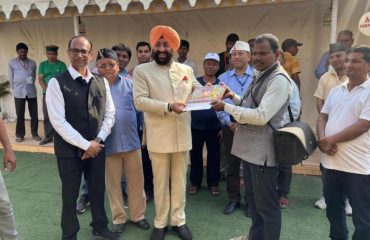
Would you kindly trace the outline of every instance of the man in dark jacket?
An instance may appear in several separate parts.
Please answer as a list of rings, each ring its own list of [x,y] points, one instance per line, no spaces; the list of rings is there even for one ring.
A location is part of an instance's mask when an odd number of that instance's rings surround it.
[[[84,174],[87,182],[91,206],[92,220],[91,225],[93,229],[91,240],[101,239],[114,240],[118,239],[117,235],[108,230],[107,225],[108,221],[104,207],[105,179],[105,160],[104,141],[109,134],[114,122],[115,111],[107,80],[92,74],[87,66],[92,57],[92,43],[84,37],[78,36],[72,38],[68,45],[68,54],[71,64],[68,69],[50,80],[46,94],[47,107],[50,120],[56,132],[54,138],[54,146],[57,159],[59,173],[62,184],[62,199],[63,203],[61,224],[63,240],[76,240],[79,229],[79,224],[76,212],[76,205],[82,174]]]

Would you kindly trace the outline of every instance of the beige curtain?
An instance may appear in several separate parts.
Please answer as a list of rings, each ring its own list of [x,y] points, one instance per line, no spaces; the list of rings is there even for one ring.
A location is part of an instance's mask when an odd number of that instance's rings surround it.
[[[322,53],[327,50],[330,36],[330,28],[322,24],[324,12],[330,5],[330,0],[308,0],[303,2],[299,2],[219,8],[176,12],[133,15],[102,16],[82,17],[82,21],[85,23],[87,36],[92,40],[94,50],[104,47],[110,47],[114,44],[122,42],[131,47],[133,54],[129,68],[136,64],[135,47],[138,41],[148,41],[150,28],[155,25],[160,24],[170,25],[176,29],[182,38],[189,40],[190,44],[189,58],[197,63],[198,75],[202,75],[202,58],[208,52],[220,52],[224,50],[225,35],[232,32],[238,33],[241,39],[246,41],[262,33],[270,32],[278,36],[281,42],[287,38],[293,38],[303,43],[297,56],[301,64],[301,70],[303,114],[302,119],[314,127],[317,116],[313,94],[318,82],[314,75],[314,69],[320,58]],[[29,57],[39,62],[45,59],[43,47],[47,44],[56,44],[60,46],[60,59],[68,63],[66,52],[66,46],[69,39],[73,34],[73,22],[71,18],[54,18],[52,19],[33,20],[4,23],[0,23],[0,44],[1,48],[0,61],[0,75],[7,74],[7,63],[9,59],[16,56],[15,49],[16,42],[24,42],[30,46]],[[357,26],[359,20],[363,13],[370,11],[370,2],[361,0],[348,1],[344,0],[339,0],[338,25],[338,30],[349,29],[355,33],[355,43],[370,45],[370,38],[359,33]],[[6,97],[3,108],[8,114],[15,116],[13,97]],[[41,90],[39,87],[39,115],[42,120],[41,101]]]

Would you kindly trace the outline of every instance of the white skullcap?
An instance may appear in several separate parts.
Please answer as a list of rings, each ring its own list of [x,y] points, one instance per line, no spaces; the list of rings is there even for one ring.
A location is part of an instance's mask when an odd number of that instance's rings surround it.
[[[241,50],[246,51],[250,53],[250,47],[248,43],[243,41],[236,41],[234,45],[230,51],[231,54],[234,50]]]

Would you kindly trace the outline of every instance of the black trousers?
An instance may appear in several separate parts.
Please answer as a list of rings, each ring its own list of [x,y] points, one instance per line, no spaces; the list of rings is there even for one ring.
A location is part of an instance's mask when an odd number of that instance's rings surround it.
[[[52,139],[54,135],[54,130],[51,124],[48,113],[47,108],[46,102],[45,99],[45,95],[43,95],[43,107],[44,123],[44,127],[45,139]]]
[[[87,183],[90,203],[91,207],[92,221],[90,225],[93,229],[100,232],[106,230],[108,221],[104,206],[105,182],[105,154],[103,151],[95,158],[84,160],[79,159],[81,158],[61,158],[57,157],[58,169],[62,185],[62,215],[61,219],[62,235],[62,240],[77,240],[77,233],[80,227],[76,212],[76,203],[79,193],[82,174],[84,174]]]
[[[330,224],[330,238],[333,240],[348,240],[348,229],[346,221],[345,206],[345,198],[348,197],[350,205],[352,206],[353,213],[352,218],[355,229],[352,239],[355,240],[364,240],[370,238],[370,209],[369,205],[370,201],[370,175],[364,175],[328,169],[325,169],[323,177],[324,191],[324,195],[327,205],[326,214]]]
[[[207,183],[208,187],[215,187],[219,185],[220,171],[220,144],[217,136],[219,131],[220,130],[202,130],[192,129],[192,143],[193,147],[190,153],[191,164],[190,175],[190,181],[192,186],[202,187],[201,186],[203,178],[203,148],[205,142],[207,151],[207,165],[206,169],[207,177]]]
[[[241,159],[231,154],[231,151],[233,142],[234,134],[230,129],[229,127],[225,126],[223,129],[223,135],[224,143],[227,159],[227,163],[226,168],[227,166],[226,174],[227,188],[227,192],[229,200],[236,203],[239,203],[241,199],[240,188],[240,169]]]
[[[144,189],[147,194],[153,194],[153,187],[154,189],[153,182],[153,174],[151,162],[147,148],[146,149],[146,145],[144,148],[141,148],[142,158],[142,162],[144,178]],[[140,142],[142,142],[142,139],[143,131],[139,131]]]
[[[28,104],[28,108],[31,119],[31,133],[33,137],[39,136],[38,135],[38,119],[37,102],[37,98],[31,98],[25,97],[27,98],[14,98],[15,100],[15,106],[17,118],[16,125],[16,137],[23,138],[24,138],[25,134],[25,108],[26,100]]]
[[[281,210],[278,202],[277,187],[277,179],[278,171],[277,167],[269,167],[256,165],[243,161],[243,170],[245,182],[246,197],[251,215],[252,221],[252,225],[249,231],[249,240],[280,240],[281,224]]]
[[[287,197],[290,191],[290,187],[292,179],[292,166],[288,164],[283,164],[278,166],[278,197]]]

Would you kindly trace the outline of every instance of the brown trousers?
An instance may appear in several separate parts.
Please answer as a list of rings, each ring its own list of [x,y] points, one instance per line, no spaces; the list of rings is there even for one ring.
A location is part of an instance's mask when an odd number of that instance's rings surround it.
[[[106,175],[105,173],[106,189],[108,194],[111,210],[112,212],[113,224],[120,224],[128,222],[128,217],[125,211],[124,206],[121,184],[121,179],[123,175],[126,177],[127,184],[128,206],[131,221],[136,222],[145,218],[144,214],[146,207],[146,198],[144,190],[144,180],[142,167],[141,152],[140,148],[132,151],[121,153],[113,154],[106,157]]]

